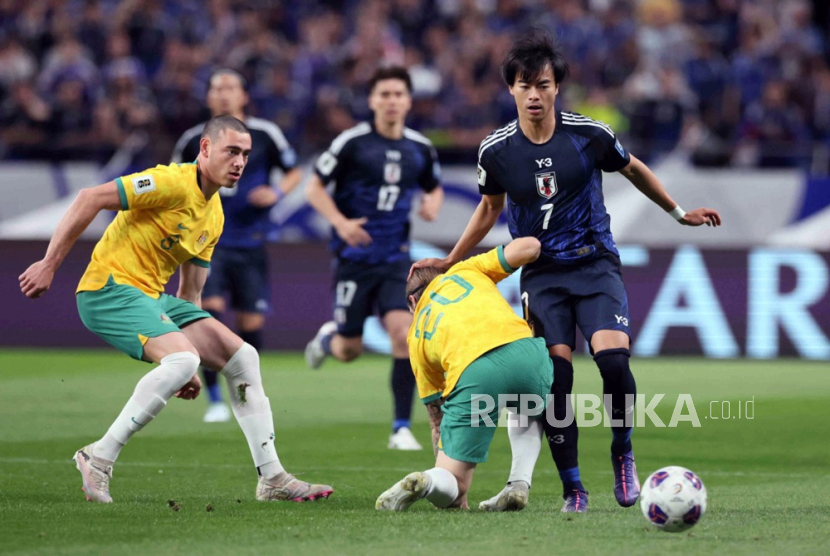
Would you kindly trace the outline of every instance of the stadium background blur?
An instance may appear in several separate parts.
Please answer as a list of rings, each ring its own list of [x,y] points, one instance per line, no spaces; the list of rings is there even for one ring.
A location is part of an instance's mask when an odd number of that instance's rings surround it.
[[[455,242],[477,201],[474,166],[478,144],[487,133],[515,117],[515,106],[499,76],[499,65],[513,35],[532,25],[556,32],[573,70],[558,99],[557,108],[576,111],[611,125],[631,152],[650,163],[682,206],[713,206],[721,211],[725,224],[716,231],[681,228],[615,175],[605,175],[605,192],[615,238],[622,245],[636,333],[634,354],[697,353],[715,357],[796,355],[813,358],[830,358],[830,34],[830,5],[820,0],[370,0],[324,1],[0,0],[0,171],[5,202],[0,205],[0,275],[6,312],[0,342],[7,345],[100,345],[82,328],[69,296],[107,219],[96,221],[59,274],[51,294],[35,304],[16,295],[16,277],[44,246],[30,242],[47,240],[77,190],[167,161],[180,133],[208,117],[204,102],[209,75],[220,67],[236,68],[246,78],[251,101],[247,113],[278,123],[307,166],[338,133],[369,117],[365,81],[378,64],[403,64],[412,71],[414,104],[406,123],[434,141],[444,168],[447,201],[437,224],[412,223],[417,257]],[[329,230],[304,201],[301,188],[275,207],[272,254],[274,311],[269,317],[267,347],[299,348],[330,313],[328,256],[323,245]],[[492,245],[508,239],[503,221],[483,244]],[[515,284],[504,294],[516,305],[519,295]],[[367,336],[383,334],[370,322]]]

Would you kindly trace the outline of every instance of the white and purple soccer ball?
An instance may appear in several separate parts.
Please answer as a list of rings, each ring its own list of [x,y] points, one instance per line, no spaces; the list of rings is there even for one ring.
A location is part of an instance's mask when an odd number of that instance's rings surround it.
[[[643,514],[647,520],[661,530],[669,532],[681,532],[694,526],[705,513],[707,505],[707,491],[700,478],[690,470],[677,466],[669,466],[652,473],[643,484],[640,496],[640,503]]]

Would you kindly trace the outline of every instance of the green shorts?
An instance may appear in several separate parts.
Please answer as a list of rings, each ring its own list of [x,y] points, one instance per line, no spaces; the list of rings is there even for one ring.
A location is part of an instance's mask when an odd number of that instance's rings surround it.
[[[443,406],[443,416],[441,424],[441,448],[451,459],[478,464],[487,461],[489,446],[494,436],[499,415],[499,395],[512,394],[532,394],[540,397],[544,405],[553,381],[553,367],[543,338],[525,338],[496,348],[479,357],[463,371],[456,385]],[[494,402],[490,413],[474,414],[474,408],[485,409],[485,395]],[[519,410],[519,402],[507,402],[506,406]],[[483,419],[488,415],[493,427]],[[530,409],[539,412],[533,404]]]
[[[179,332],[184,325],[203,318],[211,318],[210,314],[190,302],[162,293],[159,299],[154,299],[134,286],[117,284],[110,277],[106,285],[100,290],[79,292],[76,296],[78,310],[82,321],[87,328],[116,348],[136,359],[141,360],[147,339],[157,337],[171,332]]]

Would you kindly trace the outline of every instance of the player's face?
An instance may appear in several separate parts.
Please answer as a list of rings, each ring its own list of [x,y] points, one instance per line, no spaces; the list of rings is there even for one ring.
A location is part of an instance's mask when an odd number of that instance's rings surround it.
[[[369,97],[369,105],[376,117],[387,123],[397,123],[403,121],[411,107],[411,98],[405,82],[399,79],[387,79],[377,82]]]
[[[515,100],[520,118],[533,122],[540,122],[554,115],[553,109],[559,86],[555,83],[551,67],[547,66],[536,79],[531,82],[524,81],[519,75],[514,84],[508,89]]]
[[[208,92],[207,101],[208,106],[213,116],[224,114],[236,115],[241,114],[248,101],[248,96],[238,78],[233,75],[222,74],[216,76],[211,79],[210,87]]]
[[[244,169],[247,164],[252,144],[250,135],[232,130],[226,129],[220,132],[213,142],[208,144],[208,166],[212,179],[221,186],[229,188],[235,186],[240,178]]]

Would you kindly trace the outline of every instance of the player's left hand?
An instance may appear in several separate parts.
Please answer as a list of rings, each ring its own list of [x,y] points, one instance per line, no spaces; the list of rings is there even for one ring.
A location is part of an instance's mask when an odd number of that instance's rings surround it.
[[[419,210],[419,217],[427,222],[431,222],[435,221],[442,203],[441,199],[434,195],[424,194],[421,199]]]
[[[279,196],[275,189],[269,185],[261,185],[251,190],[247,198],[249,204],[257,208],[267,208],[276,204],[279,199]]]
[[[704,224],[716,227],[721,225],[721,219],[719,214],[716,210],[707,208],[699,208],[687,213],[679,222],[684,225],[691,226],[700,226]]]
[[[192,400],[198,397],[200,393],[202,385],[198,374],[196,374],[178,391],[174,395],[175,397],[186,400]]]
[[[55,272],[54,268],[43,260],[41,260],[31,265],[23,274],[19,276],[19,282],[22,293],[31,299],[35,299],[43,295],[50,287],[54,277]]]

